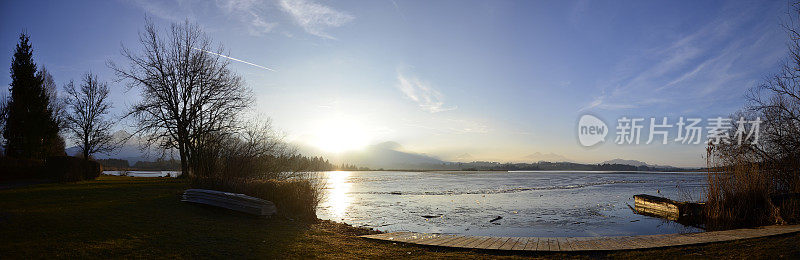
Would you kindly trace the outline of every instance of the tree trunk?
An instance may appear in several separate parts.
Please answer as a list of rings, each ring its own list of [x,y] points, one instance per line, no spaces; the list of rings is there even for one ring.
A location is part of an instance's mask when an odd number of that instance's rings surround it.
[[[189,176],[189,169],[187,160],[186,151],[185,145],[182,143],[180,144],[179,145],[179,152],[181,163],[181,174],[178,176],[181,178],[188,178]]]
[[[83,151],[84,160],[89,160],[89,151],[90,149],[88,131],[84,131],[83,142]]]

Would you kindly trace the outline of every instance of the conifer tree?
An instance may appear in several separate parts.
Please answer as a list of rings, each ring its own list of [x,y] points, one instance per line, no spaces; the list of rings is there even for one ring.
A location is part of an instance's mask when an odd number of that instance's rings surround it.
[[[3,133],[5,140],[4,149],[7,156],[23,158],[44,158],[48,156],[64,154],[64,142],[59,133],[60,129],[57,122],[54,118],[52,109],[49,104],[49,96],[44,86],[45,73],[37,73],[37,67],[33,59],[33,50],[28,35],[21,33],[13,58],[10,71],[12,80],[10,87],[11,97],[7,102],[6,123]]]

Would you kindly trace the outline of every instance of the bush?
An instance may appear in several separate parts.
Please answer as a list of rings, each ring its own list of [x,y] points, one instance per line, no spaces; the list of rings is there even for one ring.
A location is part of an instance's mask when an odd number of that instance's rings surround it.
[[[0,181],[5,181],[29,179],[50,179],[63,182],[68,182],[86,180],[91,180],[99,177],[103,170],[102,166],[97,161],[89,161],[79,158],[67,156],[52,156],[45,160],[4,157],[0,157]]]
[[[44,175],[49,178],[63,182],[67,182],[87,180],[92,180],[98,177],[103,171],[102,167],[98,162],[69,156],[54,156],[46,158],[44,169]]]
[[[308,158],[295,154],[295,149],[286,143],[271,128],[269,121],[244,127],[242,132],[207,135],[199,139],[197,147],[188,161],[190,172],[180,175],[190,177],[190,185],[195,188],[208,189],[245,194],[273,202],[277,208],[279,215],[302,220],[316,220],[316,209],[322,198],[324,183],[312,170],[314,166]],[[324,160],[316,159],[318,167]]]
[[[79,168],[81,167],[79,159],[73,157],[63,156],[57,156],[55,157],[49,157],[45,162],[45,167],[44,173],[49,177],[61,181],[78,181],[82,179],[82,172]]]
[[[0,156],[0,181],[6,181],[28,179],[40,178],[43,172],[44,162],[41,160],[35,159],[13,158],[4,156]]]
[[[784,162],[764,160],[747,146],[733,145],[709,145],[707,154],[709,169],[707,180],[705,211],[705,225],[708,230],[717,230],[789,223],[797,223],[800,218],[800,203],[797,199],[798,189],[797,173],[798,165],[795,160]]]
[[[194,188],[217,190],[236,193],[240,193],[270,201],[276,205],[277,210],[277,214],[287,217],[294,218],[307,221],[316,220],[316,209],[322,198],[322,194],[323,188],[318,179],[313,177],[308,174],[304,174],[295,178],[291,178],[282,180],[272,179],[238,178],[192,177],[189,184]]]
[[[84,161],[85,167],[83,176],[84,180],[93,180],[100,176],[103,173],[104,169],[100,163],[95,161]]]
[[[716,172],[708,172],[708,185],[706,194],[707,200],[705,204],[706,227],[710,230],[719,230],[766,225],[782,223],[783,221],[779,214],[779,210],[770,200],[770,186],[766,184],[767,180],[759,170],[757,166],[752,164],[741,164],[723,167],[718,167]]]

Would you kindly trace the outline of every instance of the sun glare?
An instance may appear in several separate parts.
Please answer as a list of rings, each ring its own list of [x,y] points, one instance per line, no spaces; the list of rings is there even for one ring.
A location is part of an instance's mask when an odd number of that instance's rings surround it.
[[[327,172],[329,193],[328,194],[326,203],[330,208],[330,213],[333,218],[331,219],[341,219],[345,217],[351,202],[351,199],[348,194],[350,192],[351,184],[348,180],[352,172],[344,171],[334,171],[332,172]]]
[[[337,121],[327,122],[321,125],[318,132],[315,135],[314,145],[323,150],[336,153],[360,149],[367,145],[369,137],[361,125],[353,121],[349,121],[335,120]]]

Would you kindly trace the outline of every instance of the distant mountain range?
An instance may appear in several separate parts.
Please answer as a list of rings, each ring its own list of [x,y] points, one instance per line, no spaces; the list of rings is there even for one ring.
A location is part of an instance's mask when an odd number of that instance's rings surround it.
[[[524,157],[524,161],[531,162],[547,161],[550,162],[571,162],[573,161],[569,159],[561,155],[560,155],[553,153],[547,153],[545,154],[538,152],[531,154]]]
[[[678,167],[671,166],[667,165],[664,165],[648,164],[644,162],[635,160],[628,160],[622,159],[616,158],[618,159],[614,159],[602,162],[601,164],[618,164],[635,166],[639,167],[640,166],[645,166],[659,168],[680,168]]]
[[[621,159],[617,158],[617,159],[608,160],[601,163],[602,164],[619,164],[635,166],[648,166],[648,164],[647,163],[635,160],[629,160]]]
[[[313,147],[300,145],[298,149],[303,155],[323,156],[335,164],[351,164],[372,169],[423,170],[609,170],[632,171],[639,170],[643,171],[654,170],[685,170],[681,168],[671,166],[651,165],[644,162],[633,160],[615,159],[595,164],[577,163],[563,156],[552,153],[533,153],[522,158],[523,163],[509,163],[474,161],[471,155],[466,153],[457,156],[458,162],[445,161],[430,155],[403,151],[401,145],[395,142],[386,142],[369,146],[362,150],[345,152],[340,154],[327,153]]]

